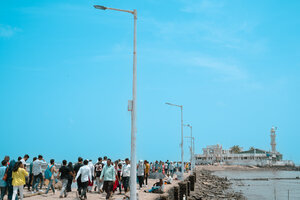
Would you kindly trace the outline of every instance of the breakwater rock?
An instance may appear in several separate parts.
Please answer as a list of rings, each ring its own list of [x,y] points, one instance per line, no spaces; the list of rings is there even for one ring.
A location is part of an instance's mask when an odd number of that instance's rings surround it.
[[[194,191],[191,191],[190,195],[187,198],[187,200],[193,200],[222,199],[237,199],[242,200],[246,199],[241,193],[235,192],[231,189],[231,185],[232,183],[226,178],[222,178],[214,175],[213,176],[211,171],[203,170],[197,170],[195,174],[196,174],[196,179]]]

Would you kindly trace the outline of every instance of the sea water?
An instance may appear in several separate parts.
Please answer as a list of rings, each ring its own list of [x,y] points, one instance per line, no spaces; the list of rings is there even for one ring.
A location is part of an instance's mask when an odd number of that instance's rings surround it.
[[[242,192],[245,197],[250,200],[289,200],[287,199],[294,200],[300,200],[300,179],[296,179],[296,177],[300,177],[300,171],[263,171],[265,170],[260,171],[256,170],[242,171],[235,171],[217,171],[213,174],[222,177],[226,177],[229,179],[265,179],[270,178],[271,180],[230,180],[233,183],[232,188],[238,192]],[[290,180],[272,180],[274,178],[281,178],[292,179]]]

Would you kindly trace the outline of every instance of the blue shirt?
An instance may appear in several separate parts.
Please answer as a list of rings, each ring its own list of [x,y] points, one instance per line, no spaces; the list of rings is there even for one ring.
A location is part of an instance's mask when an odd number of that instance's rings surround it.
[[[6,187],[7,185],[6,181],[3,180],[3,178],[5,174],[7,167],[5,166],[1,166],[0,169],[0,187]]]

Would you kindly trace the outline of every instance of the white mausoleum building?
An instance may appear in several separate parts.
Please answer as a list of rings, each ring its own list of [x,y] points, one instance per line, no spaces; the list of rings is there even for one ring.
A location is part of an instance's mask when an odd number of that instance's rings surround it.
[[[230,150],[222,149],[222,145],[216,144],[218,145],[210,145],[203,149],[203,154],[195,154],[195,163],[199,165],[200,164],[212,164],[219,163],[231,165],[256,165],[260,166],[271,165],[294,165],[293,161],[282,161],[282,154],[276,151],[276,145],[275,141],[276,135],[276,128],[272,127],[271,130],[271,145],[272,151],[266,151],[261,149],[253,148],[246,151],[241,150],[239,153],[235,153]]]

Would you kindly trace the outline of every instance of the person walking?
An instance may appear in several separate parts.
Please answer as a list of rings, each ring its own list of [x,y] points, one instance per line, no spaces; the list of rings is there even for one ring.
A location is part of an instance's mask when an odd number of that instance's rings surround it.
[[[96,178],[96,183],[95,192],[98,187],[98,193],[103,192],[101,188],[102,186],[102,182],[100,180],[101,173],[104,165],[102,162],[102,158],[100,157],[99,156],[98,161],[95,165],[94,167],[95,171],[94,170],[94,175]]]
[[[55,194],[54,181],[55,181],[54,177],[54,173],[58,173],[57,172],[55,165],[55,162],[53,158],[52,160],[51,158],[50,163],[47,168],[45,172],[45,179],[49,180],[48,186],[45,193],[46,195],[49,191],[51,187],[51,190],[52,188],[53,194]]]
[[[174,172],[180,172],[179,167],[179,162],[174,162],[175,170]]]
[[[7,166],[8,168],[10,164],[9,160],[10,162],[10,156],[6,155],[3,160],[5,160],[7,162]],[[1,164],[1,166],[2,166],[2,165]]]
[[[185,169],[182,169],[182,162],[177,162],[178,170],[180,172],[183,170]]]
[[[106,198],[107,199],[109,199],[111,195],[113,190],[113,186],[116,179],[115,169],[111,162],[111,159],[107,159],[107,163],[104,167],[102,173],[100,177],[101,181],[105,180],[104,181],[103,188],[106,193],[107,193]]]
[[[63,166],[60,168],[57,176],[58,178],[60,177],[62,183],[62,187],[61,192],[59,197],[61,198],[66,197],[67,197],[67,190],[66,190],[68,182],[69,176],[70,174],[71,176],[71,172],[70,170],[67,166],[67,161],[65,160],[63,160],[62,163]]]
[[[27,172],[27,165],[26,161],[29,159],[29,155],[27,154],[23,155],[25,156],[20,160],[22,162],[23,166],[23,167]],[[29,179],[29,178],[27,175],[25,178],[25,182],[26,182],[25,186],[28,185]]]
[[[21,161],[23,165],[25,170],[26,170],[26,163],[27,165],[26,161],[29,159],[29,155],[27,154],[23,155],[25,156],[19,161]]]
[[[75,180],[79,180],[78,179],[81,175],[82,192],[80,198],[81,199],[87,199],[87,194],[86,196],[87,191],[88,183],[89,185],[89,180],[92,180],[92,173],[89,166],[88,165],[88,160],[84,160],[84,166],[80,167],[80,168],[76,176]]]
[[[71,192],[72,190],[71,186],[73,181],[74,175],[74,171],[72,162],[69,162],[67,167],[68,167],[71,173],[72,174],[69,174],[68,178],[68,182],[66,190],[68,191],[66,192]]]
[[[189,173],[189,165],[190,167],[189,162],[186,162],[185,167],[186,174],[187,173]]]
[[[146,159],[144,162],[145,168],[145,172],[144,177],[146,186],[148,186],[148,178],[150,174],[150,165],[148,161]]]
[[[154,167],[152,166],[154,166],[152,162],[150,162],[150,170],[153,174],[154,170]]]
[[[78,173],[79,169],[83,166],[83,159],[80,157],[78,157],[78,163],[75,164],[74,169],[75,174],[74,179],[75,181],[75,178]],[[77,187],[78,195],[81,196],[82,187],[81,178],[81,174],[77,179]]]
[[[164,172],[163,163],[161,160],[158,165],[158,171],[159,173],[163,173]]]
[[[107,164],[107,156],[104,156],[103,159],[105,159],[101,162],[105,165]]]
[[[128,192],[129,187],[130,173],[130,169],[131,167],[130,162],[128,158],[126,158],[125,161],[125,163],[122,169],[122,180],[125,194],[127,192]]]
[[[24,199],[23,198],[23,190],[25,183],[26,185],[25,177],[28,176],[28,172],[25,170],[23,165],[22,162],[18,162],[14,165],[13,169],[12,176],[13,193],[12,200],[15,200],[18,192],[19,190],[20,196],[20,200]]]
[[[33,181],[33,176],[34,178],[32,170],[33,166],[33,162],[38,159],[36,158],[38,157],[34,157],[33,160],[34,161],[30,163],[29,170],[29,180],[27,185],[28,189],[28,191],[31,191],[30,186],[31,188],[31,183],[33,187],[34,183],[32,183]]]
[[[164,164],[164,170],[166,175],[169,174],[169,163],[170,165],[169,160],[167,160]]]
[[[0,173],[0,200],[3,200],[7,190],[7,182],[6,184],[7,176],[7,162],[8,161],[4,160],[1,162]]]
[[[116,160],[114,163],[115,173],[115,177],[116,175],[115,181],[113,187],[113,195],[114,193],[117,189],[119,186],[119,180],[117,174],[118,166],[118,162],[120,161]]]
[[[13,187],[12,183],[13,179],[12,180],[13,167],[15,166],[16,162],[13,158],[11,161],[10,159],[10,161],[7,172],[7,182],[6,180],[7,185],[8,199],[8,200],[12,200],[13,192]]]
[[[37,161],[36,159],[33,163],[32,171],[34,176],[34,180],[33,183],[34,181],[32,192],[35,193],[34,191],[35,189],[37,193],[38,191],[38,186],[40,182],[41,184],[43,179],[42,170],[42,165],[47,163],[44,161],[46,160],[44,160],[42,155],[39,155]],[[39,191],[40,192],[42,192],[41,188]]]
[[[137,166],[137,176],[139,184],[139,188],[140,190],[143,186],[144,182],[144,174],[145,166],[143,162],[143,160],[140,160]]]
[[[171,161],[170,164],[169,168],[171,177],[173,178],[175,167],[173,163]]]
[[[165,175],[166,174],[165,169],[165,164],[166,163],[162,162],[162,173]]]
[[[122,188],[122,184],[121,180],[122,174],[122,164],[120,163],[118,163],[117,170],[117,176],[116,177],[118,182],[119,194],[121,194]]]
[[[155,172],[158,172],[159,171],[159,167],[160,165],[156,159],[155,165],[154,163]]]
[[[94,165],[92,161],[93,160],[89,160],[88,165],[90,168],[90,170],[92,174],[92,179],[89,180],[88,187],[88,192],[91,192],[93,188],[94,182],[94,172],[95,170]]]

